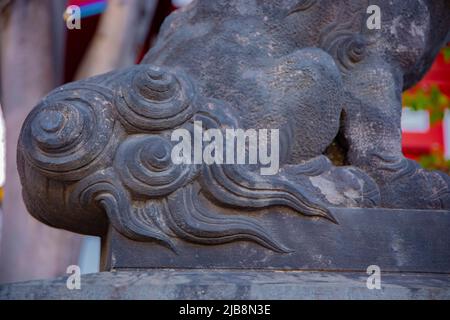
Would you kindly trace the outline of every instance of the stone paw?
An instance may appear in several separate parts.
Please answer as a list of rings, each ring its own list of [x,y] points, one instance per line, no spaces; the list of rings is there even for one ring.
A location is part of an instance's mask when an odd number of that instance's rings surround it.
[[[408,159],[403,159],[394,166],[385,164],[382,176],[385,180],[379,183],[381,192],[382,206],[391,208],[430,209],[450,209],[450,177],[445,173],[438,171],[432,171],[421,168],[416,162]]]

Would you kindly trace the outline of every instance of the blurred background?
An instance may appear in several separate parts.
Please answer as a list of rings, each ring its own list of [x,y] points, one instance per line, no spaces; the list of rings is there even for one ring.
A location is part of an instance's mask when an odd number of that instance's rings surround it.
[[[32,218],[27,212],[22,201],[20,183],[16,168],[16,144],[22,123],[35,104],[52,89],[65,83],[107,72],[114,69],[138,63],[152,45],[165,17],[178,8],[189,4],[192,0],[0,0],[0,203],[0,283],[49,278],[64,275],[68,266],[73,264],[80,265],[82,273],[98,272],[100,244],[99,238],[77,235],[66,231],[50,228]],[[447,111],[450,106],[450,47],[443,48],[427,76],[414,88],[404,93],[404,109],[402,121],[403,135],[403,147],[405,155],[419,161],[424,167],[443,170],[450,174],[450,115]],[[67,17],[66,8],[71,5],[79,6],[81,10],[80,29],[68,29],[65,21]]]

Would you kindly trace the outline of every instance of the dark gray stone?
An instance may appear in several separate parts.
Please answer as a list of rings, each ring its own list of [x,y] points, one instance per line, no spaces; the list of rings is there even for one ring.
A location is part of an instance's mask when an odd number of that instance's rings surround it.
[[[81,290],[68,290],[66,284],[66,278],[1,285],[0,290],[0,299],[159,299],[185,299],[189,300],[214,299],[232,299],[236,300],[255,299],[410,299],[450,299],[450,279],[447,275],[381,273],[381,289],[368,289],[366,285],[367,277],[365,273],[291,271],[287,272],[274,271],[198,270],[149,270],[147,271],[126,271],[92,274],[81,276]]]
[[[207,268],[305,270],[356,271],[365,272],[370,265],[378,265],[383,272],[414,272],[447,273],[450,279],[450,211],[374,209],[333,209],[332,213],[339,222],[339,226],[325,220],[307,219],[279,211],[266,212],[260,216],[261,224],[277,236],[276,241],[283,244],[286,252],[276,252],[247,241],[234,242],[218,246],[201,246],[182,241],[174,242],[176,252],[156,244],[134,241],[123,236],[112,228],[107,240],[104,250],[106,261],[105,270],[129,268]]]
[[[140,65],[66,85],[51,92],[31,113],[24,124],[18,146],[18,163],[25,201],[31,214],[41,221],[55,227],[103,237],[103,269],[134,268],[220,268],[296,270],[362,271],[374,263],[385,272],[415,272],[413,276],[392,275],[393,286],[385,297],[420,298],[447,298],[449,293],[440,289],[450,271],[449,229],[450,225],[450,178],[442,172],[424,170],[401,154],[401,92],[421,79],[450,34],[450,2],[446,0],[372,1],[381,8],[381,30],[369,30],[366,26],[368,2],[356,0],[285,0],[263,1],[236,0],[222,1],[200,0],[167,18],[157,42]],[[122,273],[87,276],[94,289],[70,294],[88,297],[186,297],[361,298],[382,297],[382,293],[363,289],[357,274],[236,271],[176,271],[173,282],[165,283],[166,271],[144,274],[124,275],[122,290],[112,290]],[[204,128],[280,129],[280,172],[270,176],[260,175],[259,166],[239,165],[176,165],[169,159],[174,143],[170,138],[172,130],[182,128],[193,133],[195,121],[202,121]],[[40,288],[39,283],[2,287],[2,296],[9,297],[25,295],[25,288]],[[60,280],[42,285],[46,293],[41,296],[70,297],[65,291],[50,291],[61,285]],[[145,291],[159,283],[162,293]],[[223,277],[224,290],[211,282]],[[207,293],[204,297],[198,292],[199,283],[203,283]],[[311,283],[310,289],[302,288],[302,283]],[[350,282],[341,288],[342,279]],[[184,288],[178,281],[191,284]]]

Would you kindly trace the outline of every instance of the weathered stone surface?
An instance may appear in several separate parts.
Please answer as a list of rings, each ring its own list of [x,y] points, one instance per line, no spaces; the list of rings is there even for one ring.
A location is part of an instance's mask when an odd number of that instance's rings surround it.
[[[450,278],[446,275],[382,273],[381,278],[381,290],[375,289],[369,290],[366,285],[367,274],[363,273],[339,272],[318,272],[296,271],[282,272],[278,271],[194,270],[149,270],[147,271],[126,271],[91,274],[82,276],[81,290],[68,290],[66,286],[66,278],[1,285],[0,290],[0,299],[159,299],[233,299],[237,300],[254,299],[438,299],[450,299]]]
[[[103,270],[134,268],[208,268],[306,270],[351,271],[365,271],[371,265],[378,265],[383,272],[415,272],[446,273],[450,280],[450,211],[373,209],[332,209],[333,214],[339,222],[339,225],[315,219],[303,219],[288,213],[269,211],[260,216],[261,223],[278,236],[273,240],[284,245],[285,252],[277,252],[260,246],[254,242],[242,241],[216,246],[201,246],[182,241],[174,242],[176,252],[156,244],[133,241],[123,236],[112,228],[107,238],[107,244],[104,249],[106,263]]]
[[[414,162],[404,158],[401,152],[401,92],[421,78],[448,37],[450,26],[450,2],[442,0],[375,1],[382,13],[381,30],[369,30],[366,26],[368,3],[356,0],[334,1],[330,0],[220,1],[201,0],[170,16],[164,24],[157,43],[140,65],[66,85],[53,91],[32,111],[24,124],[18,146],[18,163],[26,203],[31,214],[46,224],[80,233],[111,237],[111,267],[118,263],[122,267],[159,266],[151,259],[163,252],[168,258],[160,260],[165,266],[191,264],[183,258],[198,249],[200,258],[194,267],[214,266],[214,257],[229,252],[229,264],[233,266],[243,261],[242,268],[254,265],[241,257],[258,252],[258,267],[326,267],[326,258],[321,263],[317,257],[334,257],[330,268],[365,268],[372,254],[394,270],[433,271],[448,272],[449,251],[445,250],[450,202],[449,177],[441,172],[423,170]],[[170,138],[173,130],[181,128],[193,133],[195,121],[201,121],[206,129],[279,129],[281,166],[276,175],[261,175],[258,166],[207,164],[174,164],[169,155],[175,143]],[[335,208],[358,208],[423,209],[411,213],[409,220],[404,211],[374,211],[373,220],[369,211],[339,215]],[[331,145],[339,146],[341,163],[332,163],[326,155]],[[379,239],[389,250],[374,246]],[[412,230],[421,236],[414,239]]]

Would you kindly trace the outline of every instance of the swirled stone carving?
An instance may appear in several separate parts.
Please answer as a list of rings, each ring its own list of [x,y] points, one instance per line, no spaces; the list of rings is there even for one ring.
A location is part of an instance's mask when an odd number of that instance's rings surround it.
[[[289,255],[290,249],[262,218],[268,211],[339,228],[339,219],[331,215],[335,207],[372,207],[430,209],[450,208],[450,178],[442,173],[424,170],[401,154],[401,92],[419,80],[446,39],[450,28],[449,3],[443,0],[405,1],[392,6],[388,0],[379,2],[383,15],[383,26],[379,31],[366,28],[367,6],[360,1],[303,0],[246,1],[238,0],[221,1],[199,0],[187,9],[174,13],[165,22],[157,42],[144,59],[142,64],[64,86],[52,92],[40,102],[25,121],[19,141],[18,164],[27,207],[35,217],[50,225],[84,233],[104,236],[112,230],[133,241],[164,245],[171,258],[185,242],[200,246],[224,245],[233,242],[253,242],[280,255]],[[223,133],[228,129],[279,129],[280,167],[273,175],[260,175],[260,164],[175,164],[171,158],[173,130],[181,129],[192,134],[196,122],[201,122],[205,129],[215,129]]]
[[[122,182],[131,190],[133,194],[144,197],[152,197],[165,196],[175,191],[185,185],[193,179],[198,170],[197,166],[184,164],[176,165],[172,162],[171,155],[173,144],[168,140],[159,136],[151,135],[137,135],[132,136],[122,143],[117,152],[115,159],[115,168],[121,178]]]
[[[126,127],[140,131],[155,131],[173,128],[181,124],[191,117],[195,111],[196,107],[196,93],[192,84],[188,78],[181,72],[174,73],[166,68],[148,65],[144,65],[137,68],[131,69],[125,78],[120,89],[118,91],[115,102],[120,119]]]
[[[20,140],[22,142],[20,150],[39,172],[46,176],[61,179],[79,179],[96,169],[101,158],[109,160],[116,145],[116,138],[119,134],[113,112],[111,102],[106,95],[90,89],[81,88],[74,90],[58,90],[34,109],[25,122]]]
[[[174,248],[168,236],[159,230],[151,219],[151,216],[140,214],[141,209],[132,206],[130,202],[129,193],[118,183],[112,182],[117,179],[114,172],[108,170],[105,172],[99,172],[79,182],[71,195],[72,201],[78,204],[86,210],[94,210],[95,207],[103,209],[106,213],[112,225],[122,233],[132,239],[142,241],[155,241],[172,248]]]
[[[358,34],[354,34],[342,33],[344,34],[333,35],[330,39],[326,39],[324,45],[326,49],[335,59],[341,69],[345,72],[351,69],[353,65],[359,63],[364,59],[366,52],[366,41],[363,36]]]
[[[219,202],[227,205],[245,208],[261,208],[279,205],[289,207],[296,211],[305,215],[325,217],[335,222],[333,217],[326,208],[325,204],[319,201],[315,202],[311,197],[305,197],[304,190],[301,185],[297,186],[281,175],[267,176],[262,176],[244,165],[219,165],[213,164],[208,166],[203,166],[200,180],[205,191],[212,196]],[[221,128],[225,123],[228,127],[238,126],[237,121],[230,116],[231,109],[223,104],[218,105],[209,104],[209,113],[199,113],[194,119],[202,121],[208,129],[215,128]],[[313,165],[317,171],[317,167]]]
[[[186,240],[194,243],[210,245],[213,244],[222,244],[240,240],[243,240],[255,242],[271,250],[284,253],[289,252],[289,250],[273,238],[273,236],[255,219],[243,216],[227,216],[216,211],[210,207],[206,207],[199,202],[199,193],[202,190],[195,184],[181,189],[169,197],[165,205],[166,210],[167,224],[172,231],[179,237]]]

